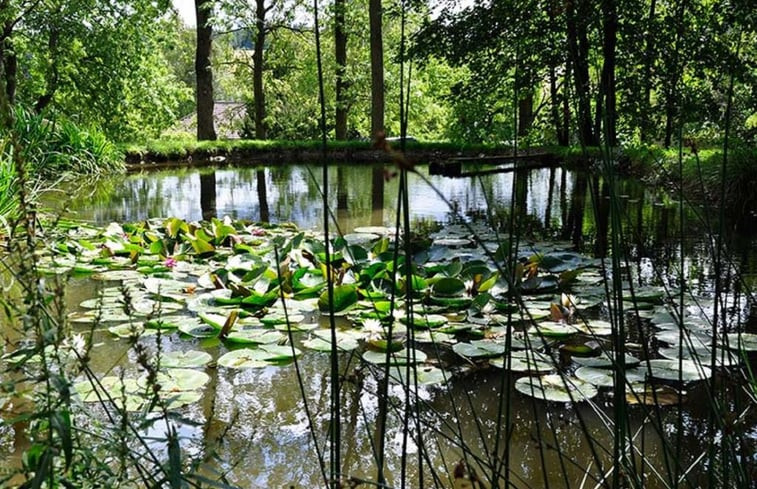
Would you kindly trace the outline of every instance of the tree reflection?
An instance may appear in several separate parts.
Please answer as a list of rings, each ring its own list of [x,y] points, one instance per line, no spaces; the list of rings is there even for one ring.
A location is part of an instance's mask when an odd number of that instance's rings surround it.
[[[267,186],[265,172],[263,168],[256,171],[257,189],[259,203],[260,217],[260,222],[270,222],[270,214],[267,197]]]
[[[203,220],[209,220],[217,216],[216,199],[216,176],[215,171],[207,173],[202,173],[199,175],[200,181],[200,201]]]

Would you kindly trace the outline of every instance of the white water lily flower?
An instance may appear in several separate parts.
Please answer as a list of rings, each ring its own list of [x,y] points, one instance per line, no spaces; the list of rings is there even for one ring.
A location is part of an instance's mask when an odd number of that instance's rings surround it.
[[[579,301],[574,295],[570,294],[562,293],[561,296],[561,302],[563,307],[571,309],[575,309],[575,305],[579,303]]]
[[[85,356],[87,351],[87,343],[84,337],[80,334],[76,334],[63,341],[63,346],[76,353],[80,356]]]
[[[384,331],[383,326],[379,320],[371,318],[364,320],[363,325],[363,331],[367,334],[366,341],[373,341],[377,340],[382,339]]]

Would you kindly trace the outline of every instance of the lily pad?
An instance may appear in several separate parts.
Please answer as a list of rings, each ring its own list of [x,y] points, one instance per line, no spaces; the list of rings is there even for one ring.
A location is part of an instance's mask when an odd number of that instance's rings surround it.
[[[446,324],[448,320],[445,316],[434,314],[425,315],[421,314],[414,314],[412,318],[412,326],[416,329],[424,329],[435,328]],[[398,320],[402,323],[407,325],[410,322],[406,316],[403,316]]]
[[[180,368],[203,367],[212,361],[212,356],[207,352],[195,350],[189,350],[187,351],[176,351],[166,352],[162,354],[160,363],[162,367],[169,368]]]
[[[225,338],[229,343],[248,344],[272,344],[277,343],[285,339],[287,337],[280,332],[266,329],[260,329],[250,328],[248,329],[236,329],[231,331]]]
[[[426,360],[427,356],[425,353],[419,350],[410,350],[402,348],[404,349],[391,353],[389,356],[389,362],[393,365],[403,365],[414,362],[417,363],[422,363]],[[387,363],[387,356],[386,352],[381,352],[369,350],[364,352],[362,357],[366,362],[379,365],[383,365]]]
[[[181,333],[197,338],[216,338],[220,333],[220,329],[203,322],[198,318],[194,318],[194,319],[181,323],[178,328]]]
[[[555,370],[555,362],[547,355],[528,350],[516,351],[511,353],[510,364],[510,371],[517,372],[526,372],[534,374],[548,373]],[[495,358],[489,360],[489,364],[495,367],[505,369],[507,365],[507,358],[504,356]]]
[[[610,369],[584,366],[579,368],[575,372],[575,376],[582,380],[598,387],[610,387],[614,386],[614,369]],[[644,382],[645,378],[645,372],[639,368],[632,368],[625,371],[626,382],[633,383]]]
[[[603,352],[599,357],[574,357],[573,360],[580,365],[599,368],[611,368],[614,364],[615,355],[609,352]],[[632,355],[626,354],[624,358],[626,367],[639,365],[640,360]]]
[[[436,385],[443,384],[445,380],[450,378],[451,374],[433,366],[424,365],[420,366],[410,366],[410,375],[411,383],[408,385],[413,385],[416,383],[419,385]],[[407,367],[403,366],[393,365],[390,370],[390,381],[408,386],[407,377]]]
[[[161,393],[172,392],[197,390],[205,386],[210,379],[209,375],[202,371],[189,368],[171,368],[158,373],[156,382],[161,385]],[[143,376],[138,379],[138,384],[142,387],[146,387],[147,379]]]
[[[505,350],[505,345],[491,340],[475,340],[468,343],[463,342],[453,345],[453,351],[462,357],[470,359],[494,357],[503,354]]]
[[[596,387],[575,377],[563,377],[558,374],[548,374],[538,377],[524,377],[515,381],[515,389],[523,394],[548,401],[559,402],[578,402],[590,399],[596,396],[599,393]]]
[[[536,336],[543,336],[549,338],[564,339],[576,333],[576,328],[571,325],[559,322],[544,322],[538,323],[528,329],[527,333]]]
[[[678,360],[657,359],[649,361],[650,373],[652,377],[663,380],[674,381],[690,382],[709,379],[712,375],[712,371],[709,367],[702,365],[695,361],[689,360]],[[682,365],[679,371],[679,363]]]
[[[235,369],[258,368],[263,368],[271,365],[271,363],[266,360],[266,353],[261,350],[257,349],[242,348],[242,349],[230,351],[218,358],[217,362],[219,366]]]

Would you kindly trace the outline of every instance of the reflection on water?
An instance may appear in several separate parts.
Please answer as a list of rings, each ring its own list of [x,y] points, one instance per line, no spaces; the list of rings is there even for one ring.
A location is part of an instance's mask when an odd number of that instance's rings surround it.
[[[515,487],[580,487],[584,482],[586,466],[596,475],[600,463],[605,471],[612,448],[612,427],[603,423],[601,415],[612,413],[612,398],[605,397],[597,414],[585,405],[576,410],[538,402],[511,392],[512,436],[494,452],[501,388],[507,385],[498,371],[487,371],[453,382],[448,389],[421,388],[418,402],[426,441],[419,447],[414,441],[415,426],[408,426],[411,438],[406,438],[402,421],[393,413],[387,437],[390,456],[386,464],[390,483],[397,482],[403,469],[400,454],[405,443],[411,456],[406,469],[410,480],[417,478],[419,464],[433,467],[443,478],[461,458],[461,444],[488,461],[507,456]],[[228,472],[228,480],[242,487],[322,487],[321,472],[294,369],[290,366],[242,371],[219,368],[207,369],[212,378],[201,404],[189,407],[185,418],[197,423],[184,426],[186,449],[214,461],[206,467],[208,477]],[[66,192],[71,198],[63,203],[60,192],[47,197],[49,206],[63,206],[78,218],[102,224],[171,216],[195,220],[226,216],[257,221],[292,221],[304,228],[318,229],[323,225],[321,168],[294,165],[264,168],[183,169],[115,177],[89,183],[75,182]],[[558,168],[489,175],[470,180],[429,177],[421,166],[422,175],[409,175],[410,212],[412,219],[445,222],[464,216],[490,219],[507,228],[510,215],[517,226],[538,227],[554,237],[569,240],[603,256],[608,250],[609,191],[605,182]],[[694,293],[706,294],[712,290],[713,262],[707,240],[686,238],[682,249],[679,237],[680,217],[675,202],[660,191],[628,181],[620,184],[624,242],[640,281],[677,284],[679,258],[684,257],[684,272]],[[335,166],[330,169],[328,193],[330,207],[343,233],[365,225],[394,225],[397,215],[398,178],[386,179],[382,166]],[[350,364],[343,390],[344,473],[371,480],[376,477],[373,450],[378,385],[369,368],[345,354],[341,364]],[[309,352],[300,363],[320,451],[328,453],[329,394],[328,367],[325,355]],[[666,471],[659,431],[670,433],[675,427],[672,411],[655,427],[640,409],[630,414],[628,428],[658,471]],[[688,405],[680,436],[682,459],[688,462],[702,448],[705,414]],[[93,367],[101,372],[112,369],[115,359],[127,368],[134,363],[124,345],[104,337],[100,340],[114,346],[93,352]],[[73,305],[94,294],[91,282],[82,279],[68,292]],[[755,248],[744,245],[738,261],[743,270],[755,270]],[[163,338],[163,351],[186,348],[190,342],[169,337]],[[685,226],[691,236],[701,235],[701,226]],[[594,441],[587,440],[579,426],[582,422]],[[403,399],[402,389],[394,387],[394,399]],[[643,487],[663,487],[651,478]],[[696,219],[688,214],[684,218],[694,225]],[[585,485],[596,486],[590,475]],[[216,356],[222,347],[208,350]]]

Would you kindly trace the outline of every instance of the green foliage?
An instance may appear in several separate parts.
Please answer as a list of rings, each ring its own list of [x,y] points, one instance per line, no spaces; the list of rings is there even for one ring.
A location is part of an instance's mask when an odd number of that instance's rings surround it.
[[[63,172],[86,173],[109,173],[123,170],[123,155],[117,147],[110,143],[102,131],[95,127],[80,127],[62,116],[55,121],[19,107],[15,110],[15,134],[23,151],[22,158],[32,172],[49,177],[59,177]],[[11,150],[9,145],[5,150]]]

